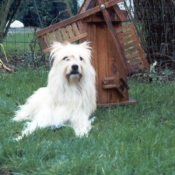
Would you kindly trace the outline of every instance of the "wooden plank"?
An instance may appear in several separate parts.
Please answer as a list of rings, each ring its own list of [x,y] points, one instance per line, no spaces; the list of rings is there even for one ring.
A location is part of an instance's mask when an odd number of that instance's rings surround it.
[[[43,53],[47,53],[51,51],[52,48],[50,47],[48,48],[43,50]]]
[[[75,37],[75,35],[73,34],[71,25],[67,25],[69,26],[66,26],[66,29],[70,38],[71,39]]]
[[[129,31],[130,29],[128,23],[127,25],[120,27],[116,29],[116,33],[125,32]]]
[[[53,32],[48,33],[50,34],[52,40],[55,41],[56,41],[56,39]]]
[[[137,43],[137,48],[139,52],[145,67],[146,68],[150,67],[149,66],[148,62],[145,57],[144,53],[140,44],[140,42],[135,32],[134,28],[132,24],[129,24],[131,31],[132,35],[134,36],[135,34],[135,39],[138,44]]]
[[[125,37],[129,35],[132,35],[130,30],[126,32],[123,32],[117,33],[119,38],[121,38]]]
[[[77,24],[76,23],[72,23],[72,25],[73,31],[74,31],[76,36],[78,36],[80,34],[78,28],[77,29]]]
[[[134,40],[131,34],[130,36],[129,36],[126,38],[120,39],[120,43],[123,44]]]
[[[65,27],[60,28],[61,31],[63,36],[63,40],[68,41],[69,39],[66,32]]]
[[[133,42],[127,44],[123,44],[122,46],[124,50],[127,49],[131,48],[136,46],[136,42],[135,41],[131,41]]]
[[[87,33],[82,33],[84,34],[81,34],[75,37],[69,39],[68,41],[72,43],[73,42],[83,39],[87,37]]]
[[[115,84],[109,84],[105,85],[102,85],[102,88],[105,89],[113,89],[117,87],[117,85]]]
[[[112,23],[110,19],[110,17],[106,9],[104,8],[105,9],[101,9],[102,13],[107,25],[113,39],[114,43],[116,47],[116,51],[117,51],[119,55],[119,59],[121,59],[123,63],[123,67],[126,71],[127,73],[128,71],[127,62],[126,62],[123,50],[121,46],[117,35],[114,28]],[[102,0],[98,0],[98,4],[100,5],[104,3],[103,2]]]
[[[126,50],[124,51],[126,58],[128,54],[137,53],[138,53],[137,47],[135,47],[128,50]]]
[[[121,9],[117,6],[119,5],[115,5],[114,7],[113,5],[113,8],[115,12],[120,20],[120,21],[124,22],[127,21],[127,17],[123,12],[123,10],[119,10]]]
[[[48,38],[47,34],[43,36],[45,42],[48,48],[49,47],[50,47],[51,44]]]
[[[98,12],[101,11],[100,7],[98,6],[96,7],[94,7],[94,8],[87,11],[83,13],[79,14],[75,16],[65,20],[58,23],[45,28],[41,30],[36,32],[35,35],[38,37],[50,32],[51,31],[57,30],[57,29],[70,24],[77,21],[89,16]],[[122,0],[111,0],[111,1],[104,3],[106,8],[112,7],[113,6],[120,2],[124,1]]]
[[[84,33],[78,36],[79,37],[72,38],[66,41],[73,42],[74,42],[87,37],[87,33]],[[43,53],[47,53],[51,51],[51,47],[49,46],[48,48],[44,49],[43,48]],[[59,39],[59,42],[66,42],[64,41],[60,41]]]
[[[63,42],[64,42],[61,35],[60,30],[61,29],[59,29],[55,31],[56,33],[56,35],[58,39],[58,41],[62,43]]]
[[[129,62],[128,63],[130,67],[138,66],[139,65],[143,64],[143,61],[140,59],[139,59]]]
[[[117,51],[116,53],[116,47],[115,45],[112,37],[109,30],[107,30],[107,54],[108,65],[106,65],[108,70],[108,76],[113,78],[110,79],[116,78],[111,82],[109,81],[110,84],[118,84],[120,83],[119,79],[120,77],[120,73],[123,73],[120,70],[120,65],[122,68],[122,64],[119,58],[119,55]],[[116,103],[117,101],[121,101],[121,97],[118,92],[116,88],[117,86],[116,87],[112,89],[106,90],[107,91],[107,95],[108,103]],[[116,27],[121,24],[118,23],[116,24],[114,24]],[[104,41],[106,42],[105,39]],[[126,72],[125,73],[126,75]]]
[[[134,54],[128,57],[126,57],[127,61],[131,60],[135,58],[140,57],[140,53],[135,53],[137,54]]]
[[[44,50],[46,47],[46,45],[45,45],[43,37],[39,37],[38,39],[40,44],[41,49]]]
[[[116,79],[116,77],[106,77],[103,79],[103,83],[105,81],[111,81]]]
[[[99,84],[100,80],[98,75],[99,71],[98,63],[99,64],[98,58],[97,43],[97,26],[94,24],[89,24],[91,25],[87,25],[88,35],[89,42],[90,41],[92,41],[92,63],[96,71],[96,88],[98,93],[97,96],[97,102],[100,102],[100,94],[99,92],[101,91],[99,91],[101,87]]]
[[[82,21],[78,21],[78,23],[77,21],[78,27],[81,32],[81,33],[85,32],[83,26]]]
[[[139,65],[135,66],[137,67],[130,67],[131,72],[134,72],[138,70],[146,68],[145,67],[145,65],[143,64]]]
[[[102,41],[101,39],[103,35],[103,40],[106,41],[108,36],[107,35],[107,30],[108,32],[107,26],[102,23],[98,23],[100,24],[96,24],[96,45],[95,47],[97,51],[97,55],[96,55],[98,71],[98,86],[99,102],[103,104],[104,103],[108,103],[108,90],[104,90],[102,87],[102,82],[104,78],[105,77],[109,77],[108,72],[108,62],[107,47],[107,43]]]
[[[130,23],[120,28],[116,29],[116,31],[119,37],[121,45],[124,50],[124,54],[125,54],[127,60],[130,61],[128,64],[130,68],[130,72],[135,71],[141,69],[142,69],[143,65],[145,65],[145,67],[148,67],[148,64],[146,59],[145,58],[144,54],[137,36],[134,29],[133,25]],[[124,38],[127,36],[127,35],[131,37]],[[134,69],[133,67],[134,65]],[[136,53],[133,53],[134,52]],[[140,64],[141,63],[143,64]]]

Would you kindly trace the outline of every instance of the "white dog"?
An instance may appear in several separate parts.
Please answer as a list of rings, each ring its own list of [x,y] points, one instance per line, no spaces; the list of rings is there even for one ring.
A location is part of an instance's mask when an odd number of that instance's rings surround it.
[[[61,125],[66,125],[71,126],[74,130],[76,135],[81,137],[82,136],[87,135],[91,128],[92,119],[89,118],[92,113],[96,108],[96,100],[95,77],[95,71],[91,64],[91,50],[87,42],[77,45],[71,44],[69,43],[63,44],[56,42],[52,46],[51,57],[53,64],[48,77],[48,83],[47,87],[40,88],[30,97],[24,105],[20,106],[20,109],[16,113],[13,119],[14,121],[31,120],[27,124],[27,126],[22,133],[22,136],[17,137],[17,140],[21,139],[23,136],[31,134],[37,127],[41,128],[50,127],[58,127]]]

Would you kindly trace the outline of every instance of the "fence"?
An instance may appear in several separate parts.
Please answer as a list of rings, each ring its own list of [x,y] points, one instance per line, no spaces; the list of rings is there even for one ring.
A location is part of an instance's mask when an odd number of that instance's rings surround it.
[[[136,30],[142,42],[147,58],[150,63],[157,61],[159,62],[161,68],[169,66],[174,69],[175,57],[175,0],[147,0],[149,1],[141,0],[126,0],[125,6],[124,8],[124,4],[119,3],[120,9],[127,9],[129,14],[128,15],[129,19],[133,22]],[[41,21],[39,19],[40,17],[44,21],[46,13],[41,13],[41,4],[37,4],[38,8],[40,12],[40,16],[38,16],[35,9],[35,15],[33,15],[33,18],[29,17],[31,15],[25,15],[25,27],[21,28],[10,28],[7,36],[3,44],[6,50],[7,54],[10,59],[18,59],[30,60],[31,56],[31,53],[36,55],[41,54],[39,47],[36,43],[36,40],[34,36],[34,32],[40,28],[38,27],[42,27],[41,24],[36,27],[26,26],[26,20],[28,24],[32,24],[37,21]],[[54,18],[59,14],[54,9],[52,17],[49,22],[59,22],[58,18]],[[61,19],[69,18],[72,12],[68,14],[66,10],[69,7],[65,6],[64,14]],[[48,25],[45,21],[45,26]],[[58,11],[59,6],[57,6]],[[66,14],[68,16],[63,16]],[[0,53],[2,56],[2,51]],[[50,9],[50,7],[47,8]]]

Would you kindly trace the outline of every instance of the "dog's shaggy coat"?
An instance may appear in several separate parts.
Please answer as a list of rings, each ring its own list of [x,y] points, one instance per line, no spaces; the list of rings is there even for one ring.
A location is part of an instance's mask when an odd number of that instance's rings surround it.
[[[17,140],[21,139],[23,136],[31,134],[37,127],[41,128],[50,127],[58,127],[61,125],[66,125],[71,126],[74,130],[76,135],[81,137],[82,136],[87,135],[91,128],[91,121],[90,116],[96,108],[96,100],[95,77],[95,73],[94,69],[91,64],[91,50],[87,42],[78,45],[70,44],[71,43],[62,44],[57,42],[52,45],[51,57],[53,64],[48,77],[48,82],[47,87],[44,87],[37,90],[32,96],[28,98],[26,103],[20,107],[20,109],[16,113],[13,119],[15,121],[30,120],[22,133],[22,136],[17,137]]]

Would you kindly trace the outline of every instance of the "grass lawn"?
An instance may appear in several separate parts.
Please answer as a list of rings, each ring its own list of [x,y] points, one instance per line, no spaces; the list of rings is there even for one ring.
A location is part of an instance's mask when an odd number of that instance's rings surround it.
[[[12,140],[20,133],[24,126],[24,122],[14,124],[11,120],[18,105],[24,103],[26,98],[30,96],[34,90],[46,85],[48,72],[41,69],[31,71],[29,70],[16,72],[9,75],[0,73],[0,175],[14,174],[19,175],[171,175],[175,174],[175,83],[170,82],[162,83],[156,82],[150,83],[141,82],[133,80],[129,80],[130,90],[130,96],[138,101],[135,105],[119,107],[115,107],[99,109],[94,114],[97,118],[90,133],[88,138],[76,138],[72,128],[64,128],[56,130],[44,129],[39,129],[31,135],[18,142]]]

